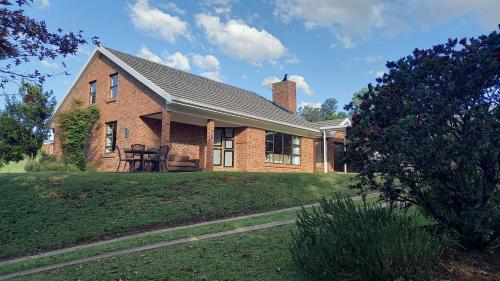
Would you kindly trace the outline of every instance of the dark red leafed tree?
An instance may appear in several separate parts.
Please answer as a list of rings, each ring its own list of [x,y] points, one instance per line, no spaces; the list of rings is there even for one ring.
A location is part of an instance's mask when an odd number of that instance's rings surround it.
[[[23,8],[29,7],[33,0],[0,0],[0,87],[4,87],[10,81],[23,79],[29,82],[40,84],[44,82],[45,78],[51,75],[38,70],[33,70],[27,71],[20,67],[34,60],[52,60],[59,56],[65,57],[68,55],[74,55],[82,45],[86,44],[87,40],[83,36],[83,31],[73,32],[64,32],[59,28],[55,33],[47,31],[46,22],[36,20],[25,15]],[[90,39],[98,45],[97,36]]]
[[[490,34],[468,39],[453,39],[427,50],[416,50],[409,56],[387,63],[388,72],[381,78],[377,79],[377,84],[361,96],[357,104],[351,104],[347,109],[353,112],[352,127],[348,129],[350,160],[363,167],[361,175],[362,183],[382,192],[387,200],[394,202],[408,202],[421,206],[440,223],[456,233],[460,244],[467,249],[483,249],[500,236],[500,169],[500,33],[495,31]]]

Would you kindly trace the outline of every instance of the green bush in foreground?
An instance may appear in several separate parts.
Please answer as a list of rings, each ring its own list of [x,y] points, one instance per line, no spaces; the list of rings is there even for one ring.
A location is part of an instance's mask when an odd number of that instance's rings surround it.
[[[343,199],[339,197],[334,201],[323,200],[319,208],[309,212],[304,209],[298,218],[297,230],[292,233],[292,240],[290,248],[293,262],[307,280],[431,280],[433,273],[433,267],[438,261],[442,248],[436,238],[418,225],[414,217],[392,211],[379,205],[355,205],[351,199]]]
[[[78,167],[72,164],[70,164],[65,161],[61,160],[57,160],[55,156],[46,154],[42,151],[40,157],[34,160],[29,160],[26,164],[24,168],[26,172],[48,172],[53,171],[60,172],[64,172],[81,171]]]

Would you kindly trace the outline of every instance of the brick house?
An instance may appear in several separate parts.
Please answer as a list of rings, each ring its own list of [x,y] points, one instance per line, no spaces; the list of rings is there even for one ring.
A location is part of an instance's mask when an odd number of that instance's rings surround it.
[[[284,81],[272,84],[273,102],[255,93],[179,70],[105,47],[97,47],[56,110],[55,115],[69,109],[77,99],[83,106],[94,105],[100,109],[100,119],[92,130],[87,156],[88,162],[100,171],[116,171],[119,163],[119,149],[127,148],[136,143],[144,144],[148,147],[158,147],[164,144],[170,144],[172,148],[168,164],[170,170],[236,171],[275,172],[319,172],[348,171],[338,159],[343,157],[345,128],[351,124],[348,119],[310,123],[296,115],[296,86],[294,81]],[[55,136],[53,150],[57,156],[61,156],[61,147],[57,132],[57,123],[53,122]]]

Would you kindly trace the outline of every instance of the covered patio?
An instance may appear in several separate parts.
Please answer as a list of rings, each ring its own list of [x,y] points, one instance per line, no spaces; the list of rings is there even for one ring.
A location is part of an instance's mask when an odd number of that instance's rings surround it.
[[[229,145],[228,138],[234,138],[234,134],[238,125],[183,113],[168,111],[160,112],[139,116],[146,127],[153,133],[150,142],[152,146],[158,146],[168,145],[171,149],[168,156],[168,165],[167,169],[170,171],[213,171],[215,164],[222,162],[222,157],[230,157],[234,160],[234,150],[229,156],[231,148],[234,148],[234,144]],[[233,136],[229,135],[227,128],[232,128]]]

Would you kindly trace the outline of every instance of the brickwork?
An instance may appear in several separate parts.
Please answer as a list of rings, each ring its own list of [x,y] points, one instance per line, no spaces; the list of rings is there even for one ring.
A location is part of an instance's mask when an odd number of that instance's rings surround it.
[[[138,117],[144,115],[162,112],[165,102],[162,98],[148,89],[105,57],[101,56],[92,63],[75,86],[65,102],[61,105],[60,112],[68,110],[74,105],[74,100],[79,100],[84,107],[89,106],[89,81],[97,81],[96,101],[95,105],[100,109],[100,119],[92,130],[90,142],[87,151],[87,158],[90,165],[101,171],[111,171],[116,170],[118,163],[118,153],[105,153],[105,139],[106,129],[105,122],[117,121],[117,147],[129,147],[133,143],[143,143],[149,146],[158,146],[160,141],[158,131],[157,119]],[[118,97],[113,100],[109,98],[110,88],[110,75],[118,72]],[[54,150],[56,155],[61,156],[61,150],[60,141],[57,136],[58,130],[56,126],[55,131]],[[124,137],[125,127],[129,132],[129,138]]]
[[[204,169],[207,171],[213,171],[213,152],[212,154],[214,147],[214,134],[215,124],[213,120],[209,120],[207,121],[206,134],[206,150],[207,152],[205,156],[205,162]]]
[[[292,112],[296,112],[296,83],[292,81],[286,80],[288,81],[283,81],[272,84],[273,100],[274,103]]]

